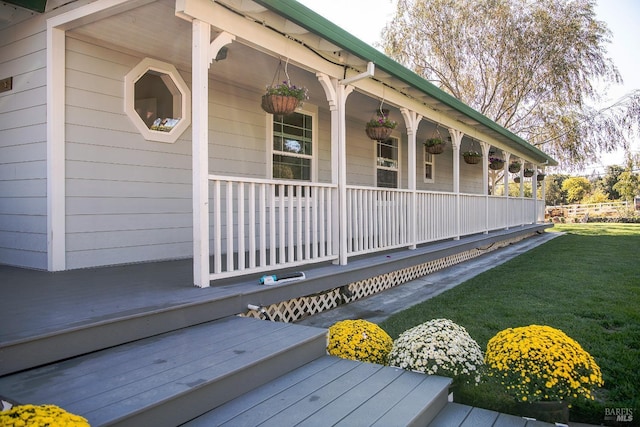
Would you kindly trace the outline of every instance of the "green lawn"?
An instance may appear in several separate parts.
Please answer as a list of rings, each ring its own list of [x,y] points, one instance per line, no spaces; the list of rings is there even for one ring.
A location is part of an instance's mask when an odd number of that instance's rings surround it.
[[[504,264],[486,272],[432,299],[392,316],[380,325],[394,339],[406,329],[434,318],[448,318],[465,327],[484,350],[490,338],[502,329],[533,324],[544,324],[560,329],[576,340],[591,354],[602,369],[605,384],[598,394],[596,401],[574,405],[571,411],[571,420],[599,424],[604,420],[605,408],[633,408],[634,422],[623,425],[639,425],[640,411],[640,224],[563,224],[554,226],[553,232],[566,233]],[[454,394],[456,401],[474,406],[515,413],[512,401],[495,385],[485,383],[478,386],[466,386]]]

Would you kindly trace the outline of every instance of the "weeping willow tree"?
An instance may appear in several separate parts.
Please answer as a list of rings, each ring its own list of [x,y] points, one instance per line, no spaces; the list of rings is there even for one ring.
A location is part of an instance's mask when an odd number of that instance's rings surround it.
[[[388,55],[439,87],[555,157],[566,168],[577,167],[600,153],[623,148],[628,150],[630,140],[637,134],[640,117],[640,91],[635,91],[615,102],[604,104],[607,90],[611,85],[622,83],[621,75],[607,53],[606,47],[611,35],[605,23],[596,19],[594,10],[595,0],[398,0],[395,16],[383,31],[383,48]]]

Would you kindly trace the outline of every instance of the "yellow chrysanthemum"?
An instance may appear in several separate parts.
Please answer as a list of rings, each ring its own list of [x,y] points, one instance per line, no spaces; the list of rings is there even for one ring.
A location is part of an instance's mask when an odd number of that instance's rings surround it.
[[[512,328],[501,331],[488,342],[485,360],[491,376],[498,375],[503,378],[508,390],[520,401],[524,396],[529,400],[564,400],[576,396],[593,399],[592,390],[603,384],[601,372],[594,359],[575,341],[559,330],[547,326],[531,325],[526,327]]]
[[[54,405],[42,405],[38,406],[37,405],[21,405],[15,406],[9,410],[0,412],[0,425],[4,427],[42,426],[51,427],[89,427],[88,421],[82,417],[68,412]]]
[[[393,341],[389,335],[376,324],[363,320],[345,320],[336,323],[329,328],[327,350],[329,354],[348,359],[381,364],[386,364],[388,355],[393,345]]]

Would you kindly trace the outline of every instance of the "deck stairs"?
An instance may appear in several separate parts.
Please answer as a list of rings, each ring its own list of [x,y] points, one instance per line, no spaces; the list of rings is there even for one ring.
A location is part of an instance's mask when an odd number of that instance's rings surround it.
[[[326,329],[233,316],[225,318],[153,336],[0,377],[0,394],[20,403],[55,404],[87,418],[93,426],[139,426],[292,425],[403,425],[426,426],[447,403],[449,379],[410,372],[395,368],[346,360],[326,355]]]

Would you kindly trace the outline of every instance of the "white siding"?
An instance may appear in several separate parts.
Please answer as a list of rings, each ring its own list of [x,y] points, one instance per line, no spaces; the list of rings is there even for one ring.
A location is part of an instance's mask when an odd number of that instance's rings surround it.
[[[44,19],[40,16],[0,30],[0,78],[13,77],[13,90],[0,93],[0,263],[24,267],[47,269],[46,216],[46,90],[45,56],[46,36]]]
[[[67,43],[67,100],[66,169],[67,268],[71,269],[83,267],[186,257],[191,256],[191,155],[190,132],[186,131],[174,145],[144,140],[124,112],[124,75],[143,58],[124,53],[75,38],[68,34]],[[190,74],[181,70],[184,78]]]

